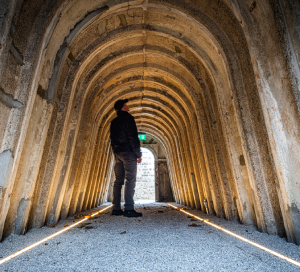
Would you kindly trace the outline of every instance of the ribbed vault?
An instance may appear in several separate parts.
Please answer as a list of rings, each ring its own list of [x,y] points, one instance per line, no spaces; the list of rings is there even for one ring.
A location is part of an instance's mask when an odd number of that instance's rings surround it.
[[[224,2],[215,0],[205,1],[78,1],[58,5],[54,10],[40,51],[41,56],[33,89],[37,92],[36,98],[32,98],[32,108],[44,107],[45,117],[42,121],[45,132],[40,138],[31,140],[33,144],[25,146],[19,158],[21,162],[29,159],[35,174],[29,177],[26,192],[20,177],[25,175],[24,168],[17,168],[13,184],[9,189],[14,193],[3,198],[11,203],[7,209],[4,230],[5,236],[12,232],[24,233],[28,227],[39,227],[101,204],[106,200],[108,187],[112,174],[114,159],[109,140],[109,128],[111,120],[116,116],[113,106],[116,100],[127,98],[130,112],[135,118],[139,131],[152,135],[165,150],[173,194],[177,202],[205,211],[204,200],[207,200],[210,212],[218,216],[248,224],[255,224],[260,230],[273,234],[292,236],[290,229],[291,221],[285,218],[284,200],[276,184],[276,175],[268,141],[267,130],[257,86],[257,76],[253,68],[252,54],[241,23]],[[26,212],[18,214],[21,198],[30,199],[22,209]],[[39,156],[33,157],[28,155],[34,144]],[[29,113],[27,123],[36,122]]]

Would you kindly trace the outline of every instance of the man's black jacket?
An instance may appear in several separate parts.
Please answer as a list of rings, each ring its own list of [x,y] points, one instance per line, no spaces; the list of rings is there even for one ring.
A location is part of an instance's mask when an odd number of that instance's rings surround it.
[[[136,124],[133,116],[125,111],[117,111],[117,117],[111,122],[110,131],[110,135],[112,148],[114,153],[127,152],[133,152],[137,158],[141,158],[140,142],[138,136]]]

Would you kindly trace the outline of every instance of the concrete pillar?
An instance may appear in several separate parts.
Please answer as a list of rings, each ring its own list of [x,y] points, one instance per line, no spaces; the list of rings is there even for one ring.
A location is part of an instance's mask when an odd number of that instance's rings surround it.
[[[158,197],[157,201],[160,202],[173,202],[174,200],[173,193],[171,187],[169,176],[169,173],[167,163],[165,160],[160,159],[158,163],[157,169],[158,173],[157,185],[157,191]]]
[[[40,96],[36,96],[33,113],[29,125],[29,133],[27,133],[19,167],[17,171],[16,178],[10,199],[10,206],[6,217],[3,237],[7,237],[11,233],[20,234],[24,234],[26,230],[28,219],[33,197],[35,185],[37,179],[38,171],[42,155],[42,147],[44,143],[46,133],[48,129],[49,123],[48,115],[51,110],[51,106],[47,104],[46,100],[42,99]]]
[[[199,195],[196,181],[195,176],[192,172],[191,175],[191,176],[193,192],[195,199],[196,209],[200,210],[201,208]]]
[[[193,206],[192,195],[192,194],[189,189],[188,182],[188,181],[185,175],[185,170],[184,172],[181,156],[181,151],[179,147],[178,138],[178,136],[176,135],[174,135],[175,142],[176,146],[176,148],[179,164],[181,174],[181,178],[183,185],[185,198],[187,202],[186,201],[186,205],[191,206]]]

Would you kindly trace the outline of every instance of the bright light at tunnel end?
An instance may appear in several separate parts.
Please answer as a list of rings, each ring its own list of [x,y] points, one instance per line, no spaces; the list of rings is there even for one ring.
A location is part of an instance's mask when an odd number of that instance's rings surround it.
[[[169,203],[168,203],[171,207],[197,219],[209,225],[222,231],[239,239],[256,247],[273,255],[284,260],[297,266],[300,267],[300,262],[298,262],[292,259],[274,251],[265,247],[261,245],[251,241],[245,238],[219,226],[195,215],[188,212],[173,205]]]
[[[39,245],[55,237],[72,228],[89,219],[99,214],[112,207],[112,205],[110,205],[98,211],[99,212],[94,213],[89,217],[83,219],[61,230],[39,241],[7,257],[1,260],[0,261],[0,265],[22,254]]]

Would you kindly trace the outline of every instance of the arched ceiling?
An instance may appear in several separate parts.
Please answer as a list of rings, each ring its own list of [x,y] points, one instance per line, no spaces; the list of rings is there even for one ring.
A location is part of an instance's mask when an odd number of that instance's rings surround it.
[[[224,54],[211,33],[191,16],[178,10],[167,6],[151,3],[146,3],[128,6],[124,4],[104,12],[96,19],[73,37],[69,45],[64,64],[59,67],[61,72],[58,77],[60,81],[56,85],[57,98],[64,105],[62,90],[65,94],[69,91],[74,97],[72,102],[81,105],[80,111],[74,118],[81,116],[89,117],[90,122],[100,122],[102,117],[113,113],[112,106],[117,99],[127,98],[134,103],[134,114],[137,120],[143,116],[161,116],[164,111],[168,110],[168,118],[163,121],[173,128],[180,126],[181,130],[189,126],[191,122],[197,124],[201,119],[199,110],[209,107],[205,100],[205,92],[214,92],[217,88],[230,90],[228,73],[226,69]],[[148,115],[150,110],[153,115]]]
[[[286,146],[285,153],[292,154],[289,161],[297,161],[293,147],[299,140],[294,132],[293,117],[296,113],[289,81],[283,78],[287,70],[278,37],[271,1],[263,0],[254,10],[248,7],[250,2],[223,0],[139,0],[135,1],[115,0],[71,0],[45,1],[29,0],[23,5],[13,42],[25,56],[16,53],[10,57],[3,74],[2,86],[8,85],[9,92],[25,104],[24,110],[5,108],[5,112],[10,114],[6,122],[3,148],[11,146],[13,164],[4,201],[2,221],[0,219],[0,234],[5,220],[8,235],[17,220],[19,233],[24,233],[26,227],[39,227],[103,202],[114,160],[109,138],[110,132],[110,123],[116,116],[113,106],[118,99],[129,99],[128,105],[137,125],[139,131],[152,135],[164,149],[174,195],[177,202],[205,210],[203,200],[207,200],[209,211],[226,219],[237,219],[246,224],[256,224],[260,230],[274,234],[283,232],[283,216],[289,234],[294,225],[289,222],[289,197],[285,192],[285,182],[289,183],[289,175],[283,178],[281,167],[289,171],[288,166],[277,158],[284,142]],[[29,200],[23,219],[17,214],[23,198]],[[32,171],[23,166],[30,162]],[[287,114],[285,110],[287,103],[291,109]],[[27,22],[26,27],[22,28],[22,22]]]
[[[242,76],[232,80],[232,73],[235,67],[245,66],[234,75],[246,73],[249,65],[249,56],[243,35],[239,25],[227,7],[218,1],[211,1],[209,11],[204,15],[205,3],[197,3],[199,8],[178,2],[168,1],[137,1],[127,2],[117,1],[106,6],[98,3],[98,9],[91,1],[87,1],[84,8],[81,1],[74,1],[71,6],[66,6],[49,42],[45,55],[45,65],[39,84],[48,92],[48,101],[54,103],[58,109],[58,122],[63,130],[62,135],[67,135],[71,130],[75,130],[76,148],[81,148],[73,158],[72,167],[80,167],[76,175],[93,175],[92,179],[97,179],[90,168],[97,169],[106,158],[104,153],[109,145],[109,128],[111,120],[116,116],[113,106],[117,100],[127,98],[130,112],[135,118],[139,131],[146,132],[156,137],[165,149],[173,181],[173,188],[180,188],[174,193],[179,201],[195,206],[190,173],[195,173],[197,183],[203,197],[212,198],[210,206],[218,215],[234,219],[236,211],[229,209],[236,190],[233,184],[224,159],[227,155],[224,140],[224,125],[223,113],[232,111],[232,127],[239,131],[235,118],[233,97],[235,85],[241,88],[246,81]],[[223,185],[212,181],[216,178],[225,181]],[[76,203],[79,191],[73,198]],[[251,77],[251,73],[247,73],[247,80]],[[103,158],[95,161],[96,156]],[[235,45],[240,49],[235,51]]]

